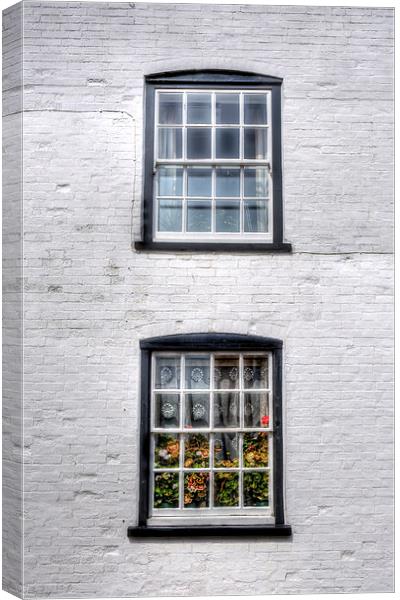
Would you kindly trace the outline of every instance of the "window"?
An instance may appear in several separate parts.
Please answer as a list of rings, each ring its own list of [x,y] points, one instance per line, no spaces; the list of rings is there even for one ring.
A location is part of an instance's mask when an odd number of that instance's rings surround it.
[[[142,384],[140,502],[138,527],[129,527],[129,535],[157,535],[196,532],[237,534],[241,532],[269,533],[273,535],[290,535],[290,528],[284,524],[283,505],[281,375],[281,341],[251,336],[220,334],[193,334],[182,336],[170,336],[142,341]]]
[[[291,245],[283,242],[283,229],[281,181],[280,79],[243,73],[206,71],[154,75],[146,78],[146,112],[143,241],[135,244],[135,248],[190,250],[218,250],[291,251]]]

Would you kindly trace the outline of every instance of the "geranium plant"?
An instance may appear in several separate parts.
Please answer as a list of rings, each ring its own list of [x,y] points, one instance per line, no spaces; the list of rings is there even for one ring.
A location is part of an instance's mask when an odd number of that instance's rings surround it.
[[[244,506],[269,506],[269,476],[268,472],[255,472],[245,472],[243,477],[244,497]]]
[[[243,439],[243,449],[244,467],[263,467],[268,466],[268,434],[263,432],[259,433],[245,433]]]
[[[208,437],[202,434],[191,434],[186,437],[185,444],[185,457],[184,464],[185,468],[206,468],[209,464],[209,442]]]
[[[172,468],[179,467],[179,459],[180,445],[178,436],[169,434],[161,434],[156,436],[154,456],[154,463],[156,468],[165,467]]]
[[[204,508],[208,506],[208,498],[209,476],[209,472],[192,472],[186,474],[184,480],[185,484],[184,495],[184,506],[187,508]]]
[[[229,507],[238,506],[239,500],[239,478],[238,473],[230,472],[216,472],[214,475],[214,500],[215,506],[224,507]]]
[[[156,473],[154,477],[154,508],[177,508],[179,505],[179,476],[177,473],[165,472],[163,473]]]

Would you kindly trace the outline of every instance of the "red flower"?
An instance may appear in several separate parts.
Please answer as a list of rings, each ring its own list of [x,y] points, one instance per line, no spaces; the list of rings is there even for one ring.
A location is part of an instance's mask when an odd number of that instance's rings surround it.
[[[261,425],[264,426],[268,426],[269,424],[269,416],[266,415],[261,418]]]

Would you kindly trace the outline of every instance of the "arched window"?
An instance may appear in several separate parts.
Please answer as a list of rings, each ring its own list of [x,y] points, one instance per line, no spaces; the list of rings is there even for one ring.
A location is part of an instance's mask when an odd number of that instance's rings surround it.
[[[229,334],[190,334],[153,338],[142,341],[141,386],[140,501],[138,526],[129,527],[129,535],[224,534],[236,535],[242,533],[290,535],[291,531],[284,521],[282,438],[281,341],[264,337]]]
[[[143,240],[134,244],[137,249],[197,250],[291,251],[291,246],[283,241],[282,179],[281,158],[281,79],[249,73],[209,70],[163,73],[146,77],[146,108],[143,225]]]

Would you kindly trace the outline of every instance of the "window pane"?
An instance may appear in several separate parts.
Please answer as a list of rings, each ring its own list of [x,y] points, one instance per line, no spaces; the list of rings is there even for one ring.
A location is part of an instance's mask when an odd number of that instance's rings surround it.
[[[255,389],[260,388],[268,388],[268,362],[266,357],[262,356],[244,357],[244,369],[243,373],[244,385],[245,388],[251,388]]]
[[[154,508],[179,508],[179,473],[173,473],[165,472],[163,473],[158,473],[154,474]]]
[[[270,427],[269,404],[268,393],[244,393],[244,426],[257,428],[262,427]]]
[[[188,184],[188,188],[187,195],[193,197],[211,197],[212,191],[212,170],[208,168],[203,168],[189,167],[187,170]]]
[[[161,434],[155,436],[154,447],[154,468],[179,468],[180,446],[179,436],[171,434]]]
[[[221,197],[240,197],[240,169],[236,169],[216,168],[216,196]]]
[[[186,474],[184,478],[184,508],[207,508],[209,505],[209,472],[192,472]]]
[[[267,158],[267,130],[259,128],[245,128],[244,131],[244,159],[250,159],[263,160]]]
[[[182,94],[172,93],[159,93],[159,124],[182,124]]]
[[[184,468],[209,468],[209,457],[210,453],[209,446],[209,437],[203,434],[192,434],[185,437]]]
[[[162,394],[157,393],[155,396],[155,428],[179,428],[180,402],[180,398],[179,394]]]
[[[267,104],[266,102],[267,98],[265,94],[244,94],[244,124],[267,124]]]
[[[169,388],[177,389],[180,388],[180,356],[163,356],[161,357],[156,357],[155,362],[155,387],[164,389]]]
[[[217,472],[214,476],[214,505],[218,507],[237,507],[239,504],[239,477],[238,473],[232,472]]]
[[[158,224],[158,231],[163,232],[176,232],[182,230],[182,203],[180,200],[170,199],[159,199]]]
[[[244,200],[244,232],[268,232],[267,215],[267,206],[266,201],[260,200]]]
[[[268,194],[268,170],[263,167],[258,167],[254,168],[244,168],[244,196],[249,197],[266,197]]]
[[[252,471],[243,473],[243,488],[244,506],[269,506],[269,476],[268,472],[250,472]]]
[[[210,384],[210,359],[209,354],[205,356],[186,356],[185,365],[185,372],[186,382],[185,387],[188,389],[202,389],[209,388]]]
[[[243,434],[243,463],[244,467],[251,467],[255,468],[268,467],[268,433],[260,432],[262,433],[247,433]]]
[[[224,200],[217,202],[216,215],[216,232],[240,232],[240,206],[239,202],[235,201]]]
[[[233,128],[218,128],[216,131],[216,158],[240,158],[239,149],[239,129]]]
[[[216,94],[216,124],[237,124],[240,122],[239,101],[239,94]]]
[[[158,167],[158,196],[183,196],[183,168],[167,167]]]
[[[239,427],[240,412],[239,407],[239,395],[236,393],[231,393],[216,393],[214,396],[214,427],[229,427],[234,428]]]
[[[187,130],[187,159],[204,159],[211,158],[211,128],[192,128],[190,126]]]
[[[239,446],[239,436],[235,433],[223,433],[219,432],[215,434],[214,445],[214,467],[219,468],[237,468],[239,465],[239,454],[238,450]]]
[[[158,157],[161,159],[178,159],[182,158],[182,128],[160,128],[159,131],[159,138]]]
[[[211,124],[211,94],[195,94],[189,93],[187,96],[187,123],[192,124]]]
[[[209,427],[209,414],[210,402],[208,394],[201,393],[199,394],[187,394],[185,397],[185,428],[204,428]]]
[[[229,355],[225,356],[217,355],[215,358],[214,381],[214,387],[218,389],[226,389],[239,388],[239,357]]]
[[[211,201],[191,201],[189,200],[187,204],[187,231],[192,232],[211,232]]]

